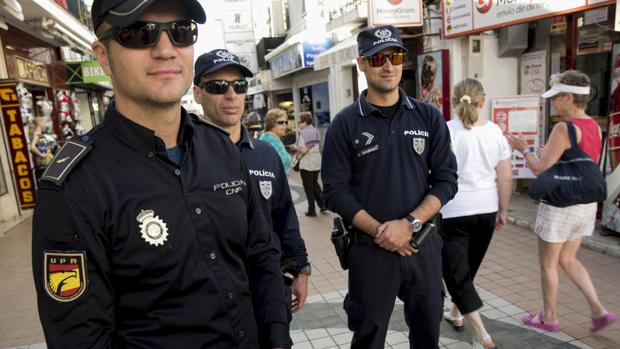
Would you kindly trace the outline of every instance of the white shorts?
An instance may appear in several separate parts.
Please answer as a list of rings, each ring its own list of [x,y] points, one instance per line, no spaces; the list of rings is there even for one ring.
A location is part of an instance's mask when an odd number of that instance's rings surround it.
[[[562,208],[551,206],[540,202],[539,206],[534,231],[542,240],[552,243],[561,243],[570,240],[574,240],[580,237],[592,235],[594,231],[597,208],[597,203],[581,204]]]

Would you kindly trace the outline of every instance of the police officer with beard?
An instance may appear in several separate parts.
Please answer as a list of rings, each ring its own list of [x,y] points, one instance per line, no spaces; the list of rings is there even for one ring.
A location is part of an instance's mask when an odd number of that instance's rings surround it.
[[[244,162],[225,132],[187,113],[181,106],[181,99],[192,82],[193,46],[197,39],[197,23],[205,23],[205,12],[196,0],[95,0],[91,11],[98,40],[91,46],[103,69],[112,79],[116,98],[107,109],[103,123],[81,137],[68,140],[41,178],[33,224],[32,258],[39,313],[48,348],[257,348],[260,340],[271,348],[290,348],[288,305],[279,268],[279,252],[261,212]]]
[[[413,237],[457,191],[456,160],[450,149],[450,135],[442,116],[434,107],[409,97],[399,88],[406,51],[397,29],[392,26],[366,28],[358,34],[358,67],[365,75],[368,86],[355,103],[345,108],[335,116],[326,136],[322,165],[323,193],[326,206],[340,215],[349,226],[353,244],[348,253],[349,275],[349,292],[344,301],[349,327],[354,333],[351,348],[383,348],[389,321],[396,296],[403,300],[406,320],[410,328],[410,340],[412,347],[425,349],[438,348],[439,328],[443,305],[441,254],[442,241],[438,234],[431,235],[417,251],[410,244]]]
[[[248,131],[241,123],[248,84],[246,79],[253,76],[252,72],[240,62],[237,56],[224,49],[216,49],[202,55],[195,61],[194,94],[196,101],[202,105],[205,119],[226,130],[239,149],[248,167],[253,184],[259,193],[260,201],[266,220],[274,232],[274,237],[281,247],[282,257],[282,271],[293,276],[290,287],[293,297],[291,305],[293,314],[304,307],[307,294],[308,277],[311,273],[311,267],[308,261],[305,245],[300,233],[298,220],[283,165],[277,153],[271,145],[263,141],[250,137]]]

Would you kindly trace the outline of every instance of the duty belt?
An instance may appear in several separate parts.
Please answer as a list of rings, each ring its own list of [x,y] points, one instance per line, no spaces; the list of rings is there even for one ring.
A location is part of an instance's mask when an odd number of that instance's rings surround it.
[[[374,238],[362,231],[356,228],[352,228],[350,231],[351,239],[351,243],[354,244],[358,244],[375,245]]]

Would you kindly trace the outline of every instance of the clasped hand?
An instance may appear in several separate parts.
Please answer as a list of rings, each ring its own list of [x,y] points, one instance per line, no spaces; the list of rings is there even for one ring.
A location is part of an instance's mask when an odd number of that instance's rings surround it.
[[[374,241],[380,246],[386,250],[399,253],[402,256],[408,256],[418,252],[410,244],[412,236],[409,226],[409,222],[405,219],[398,220],[394,220],[388,221],[380,225],[377,229],[377,234]]]

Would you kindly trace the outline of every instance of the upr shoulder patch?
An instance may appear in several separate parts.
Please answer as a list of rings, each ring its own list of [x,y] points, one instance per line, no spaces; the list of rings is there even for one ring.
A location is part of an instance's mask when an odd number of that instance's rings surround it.
[[[44,251],[44,270],[45,276],[44,280],[46,293],[53,299],[60,302],[68,302],[76,300],[85,292],[87,284],[86,263],[85,251],[68,252]]]
[[[40,179],[49,181],[58,185],[62,184],[70,172],[77,164],[92,148],[90,144],[71,139],[67,141],[57,154],[55,156]]]

